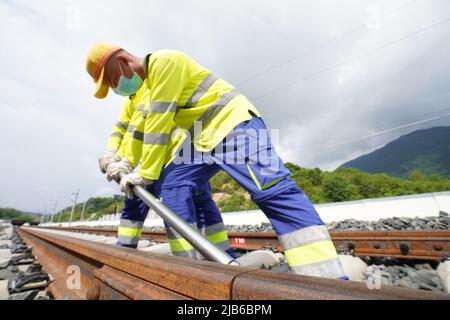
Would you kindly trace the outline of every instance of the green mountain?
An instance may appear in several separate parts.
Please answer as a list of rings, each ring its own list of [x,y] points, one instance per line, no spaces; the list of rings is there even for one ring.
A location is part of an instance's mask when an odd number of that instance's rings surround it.
[[[411,173],[417,170],[426,175],[437,174],[444,177],[450,177],[450,126],[445,126],[415,131],[409,134],[403,136],[385,145],[384,147],[345,163],[340,167],[355,168],[370,173],[385,173],[389,175],[404,178],[409,177]]]
[[[442,177],[436,174],[428,176],[416,170],[406,179],[390,176],[384,173],[372,174],[353,168],[340,168],[332,172],[323,171],[318,168],[311,169],[300,167],[292,163],[286,163],[287,168],[292,172],[292,178],[303,191],[307,194],[311,201],[315,204],[387,197],[435,192],[446,191],[450,190],[450,179]],[[221,171],[210,180],[213,193],[218,196],[216,200],[221,212],[238,211],[256,209],[257,207],[251,200],[250,196],[230,177],[225,172]]]

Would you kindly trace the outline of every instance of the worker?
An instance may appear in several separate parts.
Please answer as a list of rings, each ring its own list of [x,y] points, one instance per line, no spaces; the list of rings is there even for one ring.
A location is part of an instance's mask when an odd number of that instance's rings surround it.
[[[119,119],[114,126],[107,144],[107,151],[103,154],[99,160],[100,169],[102,173],[107,173],[108,180],[118,180],[120,173],[124,173],[123,166],[120,162],[122,158],[126,159],[126,146],[132,135],[134,130],[134,122],[141,117],[144,110],[144,105],[139,102],[146,102],[148,95],[148,90],[142,86],[142,90],[138,90],[136,93],[126,98]],[[206,237],[217,246],[231,256],[236,257],[230,245],[221,214],[211,197],[211,190],[209,183],[205,183],[199,190],[196,190],[194,198],[194,209],[197,222],[195,227]],[[138,243],[144,222],[148,213],[148,208],[146,204],[138,198],[130,199],[126,198],[121,217],[120,225],[118,229],[118,240],[117,245],[127,247],[136,248]],[[202,256],[195,250],[187,250],[177,249],[180,236],[169,226],[165,223],[170,245],[173,249],[175,255],[198,258]],[[167,166],[173,158],[173,155],[180,146],[185,136],[182,132],[178,132],[170,142],[166,159]],[[146,190],[153,193],[152,187],[148,187]],[[184,182],[178,181],[181,185]]]
[[[247,191],[271,222],[283,248],[287,262],[294,273],[330,278],[347,279],[328,231],[308,197],[299,189],[273,147],[265,124],[259,112],[246,97],[238,92],[231,84],[216,76],[185,53],[166,49],[141,57],[135,56],[120,47],[115,47],[98,60],[102,61],[91,74],[96,84],[95,96],[100,99],[106,97],[110,88],[117,93],[133,94],[143,86],[150,90],[148,111],[136,125],[133,136],[127,147],[132,151],[129,161],[133,169],[141,162],[138,172],[129,172],[121,181],[121,189],[132,198],[132,186],[154,186],[155,195],[167,206],[188,223],[196,222],[195,213],[191,210],[194,196],[193,189],[210,180],[218,171],[223,170]],[[189,133],[175,159],[163,171],[165,155],[173,122],[180,128]],[[190,182],[183,185],[176,184],[180,180]],[[97,45],[90,50],[90,55],[98,49]]]

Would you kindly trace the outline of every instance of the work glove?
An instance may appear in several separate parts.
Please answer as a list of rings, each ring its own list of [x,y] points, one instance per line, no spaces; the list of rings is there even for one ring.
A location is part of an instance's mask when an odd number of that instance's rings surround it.
[[[110,181],[114,180],[118,182],[120,181],[121,175],[129,174],[133,169],[128,159],[125,156],[125,158],[118,162],[111,163],[108,167],[106,171],[107,176],[107,180]]]
[[[131,187],[140,185],[141,186],[146,186],[154,183],[154,180],[147,179],[142,177],[137,173],[133,172],[128,174],[121,179],[120,184],[121,191],[125,193],[128,199],[132,199],[134,198],[134,194]]]
[[[108,167],[111,163],[116,162],[121,160],[120,156],[117,155],[116,151],[106,151],[99,159],[99,166],[102,173],[106,173]]]

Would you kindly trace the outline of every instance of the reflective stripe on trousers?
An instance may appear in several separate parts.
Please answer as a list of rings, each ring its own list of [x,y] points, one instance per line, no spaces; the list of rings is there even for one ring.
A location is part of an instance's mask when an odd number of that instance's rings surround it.
[[[339,259],[337,253],[326,226],[322,225],[316,225],[301,229],[278,236],[284,250],[285,257],[290,267],[294,273],[311,276],[317,276],[329,278],[340,278],[344,276],[343,269]]]
[[[167,224],[165,223],[167,235],[172,253],[175,256],[179,256],[197,259],[197,252],[180,234]],[[189,224],[192,228],[196,229],[195,224]]]
[[[229,243],[228,234],[223,223],[223,220],[219,210],[212,198],[210,185],[207,183],[200,188],[200,192],[195,192],[194,201],[196,211],[195,216],[198,228],[202,234],[218,247],[234,258],[235,254]]]
[[[205,227],[200,230],[203,235],[208,238],[211,242],[224,251],[226,251],[230,249],[231,248],[228,237],[228,234],[225,228],[225,226],[222,222],[209,226]]]
[[[117,245],[127,247],[136,248],[138,244],[141,234],[143,225],[143,221],[137,221],[125,219],[121,219],[120,224],[118,230],[118,240]]]
[[[209,184],[201,184],[200,187],[194,188],[193,186],[185,185],[180,181],[181,186],[177,187],[166,188],[156,191],[157,197],[175,213],[194,228],[201,231],[200,232],[218,247],[234,257],[234,253],[229,244],[228,237],[220,212],[212,199]],[[172,229],[169,225],[165,224],[172,251],[174,255],[181,255],[180,252],[185,256],[201,258],[201,255],[184,240],[180,239],[182,237]],[[172,184],[178,181],[176,179],[171,179]]]

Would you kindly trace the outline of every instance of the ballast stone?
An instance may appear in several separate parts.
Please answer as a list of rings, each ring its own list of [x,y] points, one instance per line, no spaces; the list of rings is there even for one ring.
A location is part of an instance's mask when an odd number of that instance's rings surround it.
[[[440,263],[437,269],[438,273],[443,285],[445,292],[450,294],[450,260],[448,261],[447,261]]]
[[[364,274],[367,270],[368,266],[363,260],[357,257],[354,257],[350,255],[338,255],[339,259],[343,267],[344,273],[350,280],[355,281],[364,281],[366,280]]]
[[[277,255],[271,251],[265,250],[256,250],[242,256],[236,259],[242,267],[254,267],[261,268],[263,267],[267,269],[276,266],[280,264],[280,260],[279,255]]]

